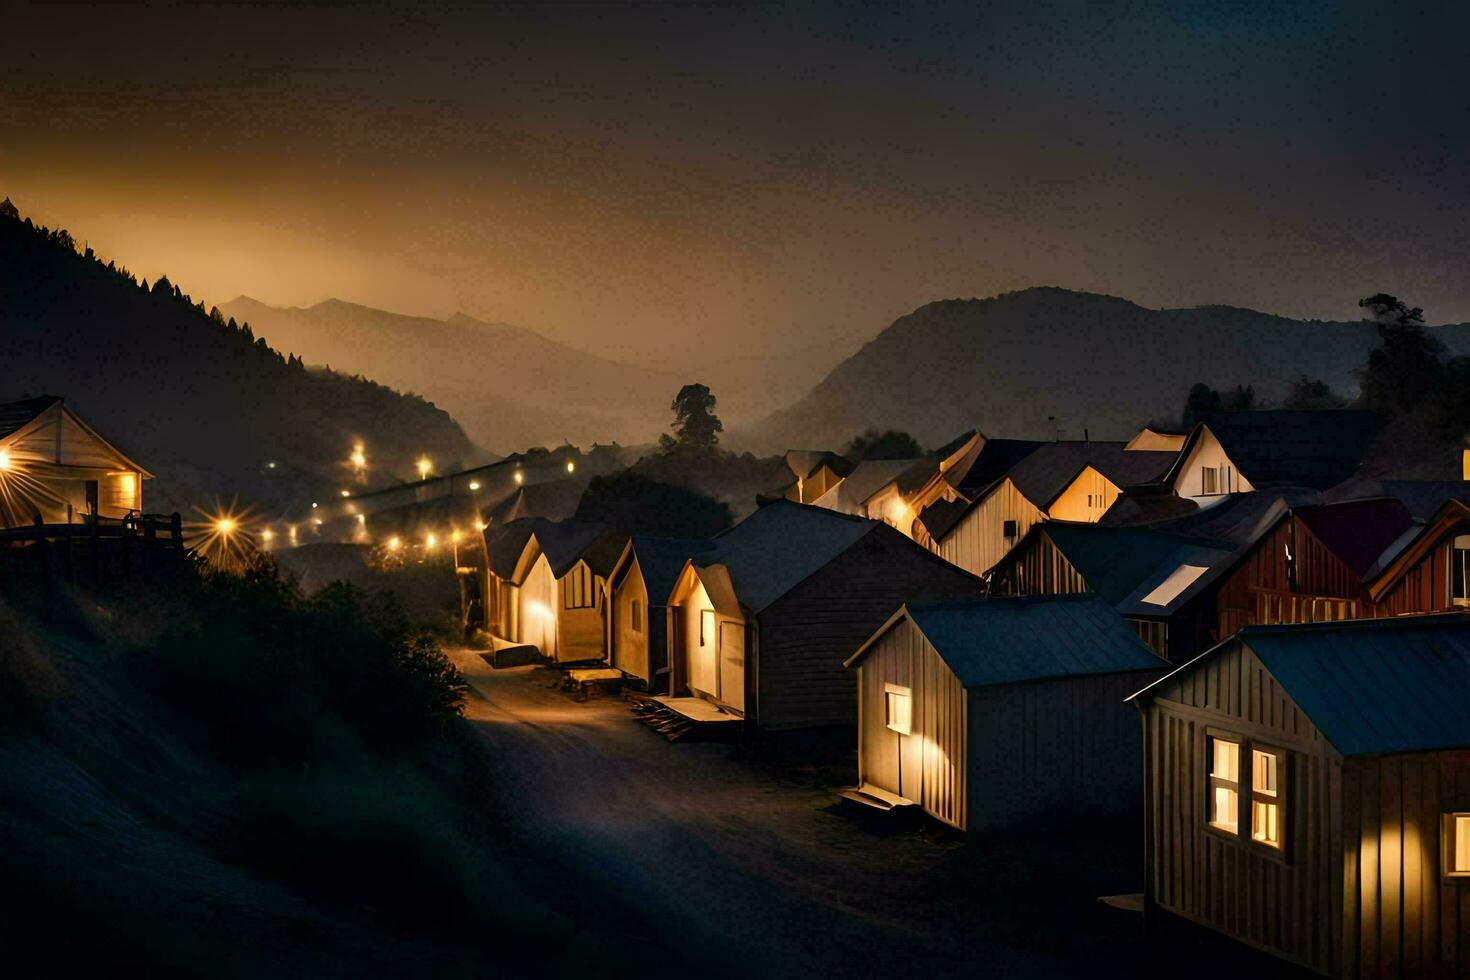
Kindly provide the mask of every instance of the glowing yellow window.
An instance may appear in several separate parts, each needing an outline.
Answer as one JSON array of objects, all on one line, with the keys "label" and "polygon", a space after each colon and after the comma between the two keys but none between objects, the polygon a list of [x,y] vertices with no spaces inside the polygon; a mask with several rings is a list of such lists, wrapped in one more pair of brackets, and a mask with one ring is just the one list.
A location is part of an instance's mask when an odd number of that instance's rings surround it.
[{"label": "glowing yellow window", "polygon": [[1252,817],[1251,836],[1254,841],[1270,847],[1279,849],[1282,845],[1282,798],[1280,781],[1281,758],[1278,753],[1270,750],[1252,749]]},{"label": "glowing yellow window", "polygon": [[1445,874],[1454,877],[1470,877],[1470,812],[1446,813],[1444,850],[1445,860]]},{"label": "glowing yellow window", "polygon": [[912,697],[910,688],[887,684],[885,688],[886,712],[886,727],[902,735],[908,735],[911,731],[912,707]]},{"label": "glowing yellow window", "polygon": [[1209,739],[1210,751],[1210,796],[1208,804],[1208,819],[1210,826],[1232,834],[1238,833],[1239,770],[1240,743],[1213,736]]}]

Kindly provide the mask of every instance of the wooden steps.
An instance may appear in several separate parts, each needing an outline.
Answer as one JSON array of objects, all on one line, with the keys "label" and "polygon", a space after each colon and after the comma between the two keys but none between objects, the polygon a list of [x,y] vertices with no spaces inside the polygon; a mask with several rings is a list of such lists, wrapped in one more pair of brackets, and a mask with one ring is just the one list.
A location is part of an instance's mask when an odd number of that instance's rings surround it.
[{"label": "wooden steps", "polygon": [[682,703],[699,700],[690,698],[668,698],[636,696],[630,709],[644,724],[670,741],[686,740],[702,740],[735,736],[740,730],[739,717],[722,711],[708,702],[699,701],[699,706]]},{"label": "wooden steps", "polygon": [[865,783],[857,787],[842,791],[840,796],[853,802],[884,812],[915,805],[913,801],[900,797],[872,784]]}]

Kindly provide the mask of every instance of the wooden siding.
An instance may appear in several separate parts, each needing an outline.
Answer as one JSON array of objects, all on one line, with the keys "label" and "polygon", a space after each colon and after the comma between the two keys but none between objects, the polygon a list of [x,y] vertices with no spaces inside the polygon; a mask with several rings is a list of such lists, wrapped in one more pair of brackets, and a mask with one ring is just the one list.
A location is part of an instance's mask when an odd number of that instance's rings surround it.
[{"label": "wooden siding", "polygon": [[[638,561],[634,558],[629,569],[614,588],[611,616],[612,658],[613,666],[629,675],[651,684],[653,676],[650,654],[650,630],[655,617],[650,614],[647,590]],[[636,601],[640,608],[640,620],[636,629],[632,619],[632,605]]]},{"label": "wooden siding", "polygon": [[991,580],[992,593],[1003,595],[1046,595],[1084,593],[1091,591],[1086,581],[1059,550],[1045,533],[1037,533],[1023,547],[1015,549],[995,567]]},{"label": "wooden siding", "polygon": [[[1331,621],[1365,616],[1367,594],[1362,581],[1303,524],[1288,515],[1254,546],[1220,585],[1218,637],[1230,636],[1244,626]],[[1287,565],[1286,550],[1289,545],[1294,558],[1294,575]]]},{"label": "wooden siding", "polygon": [[[579,561],[557,584],[557,660],[565,662],[603,659],[606,655],[605,591],[606,584],[604,579],[591,573],[585,562]],[[592,606],[568,607],[572,600],[571,578],[580,574],[590,586]]]},{"label": "wooden siding", "polygon": [[1005,828],[1045,814],[1068,814],[1072,820],[1086,821],[1089,816],[1137,816],[1141,811],[1140,732],[1133,708],[1123,700],[1156,678],[1159,672],[1145,671],[1010,684],[969,690],[968,799],[970,831]]},{"label": "wooden siding", "polygon": [[980,594],[980,584],[894,534],[892,530],[878,528],[863,537],[850,548],[761,612],[757,642],[747,657],[748,670],[753,663],[757,681],[757,703],[749,706],[760,728],[772,730],[857,724],[855,673],[842,665],[903,603],[928,599],[971,598]]},{"label": "wooden siding", "polygon": [[[966,827],[966,781],[967,711],[966,692],[938,654],[909,620],[901,620],[870,648],[858,665],[859,709],[859,779],[915,802],[933,817],[962,830]],[[886,687],[890,683],[912,691],[911,733],[903,736],[887,727]]]},{"label": "wooden siding", "polygon": [[[1342,838],[1340,804],[1341,759],[1250,652],[1237,643],[1159,689],[1144,711],[1146,902],[1319,972],[1332,973],[1341,932]],[[1208,791],[1207,730],[1213,728],[1286,751],[1284,855],[1274,853],[1239,836],[1228,836],[1205,826]],[[1241,831],[1248,837],[1249,755],[1242,749],[1240,809]]]},{"label": "wooden siding", "polygon": [[[1045,519],[1044,514],[1016,490],[1010,479],[1006,480],[966,513],[945,537],[931,546],[936,553],[958,567],[977,575],[983,574],[999,562],[1027,533],[1033,525]],[[1007,538],[1004,534],[1004,522],[1014,520],[1017,526],[1015,538]]]},{"label": "wooden siding", "polygon": [[1441,823],[1444,812],[1470,810],[1470,750],[1347,759],[1342,770],[1343,839],[1340,977],[1391,978],[1402,976],[1470,977],[1470,878],[1450,878],[1443,876]]},{"label": "wooden siding", "polygon": [[1047,509],[1050,519],[1078,522],[1095,523],[1113,506],[1120,492],[1119,488],[1092,466],[1087,466]]},{"label": "wooden siding", "polygon": [[[744,711],[745,696],[744,684],[730,687],[729,672],[722,669],[719,640],[726,623],[744,629],[744,620],[728,616],[716,610],[705,588],[692,568],[686,567],[675,590],[671,605],[678,610],[677,617],[682,634],[679,638],[679,649],[682,660],[678,668],[678,678],[689,694],[706,697],[739,711]],[[749,660],[741,649],[740,654],[744,664]],[[701,644],[701,626],[703,622],[706,627]],[[685,690],[676,688],[673,693],[684,694]],[[707,612],[712,615],[707,620],[703,614]]]},{"label": "wooden siding", "polygon": [[1454,610],[1460,608],[1449,602],[1449,556],[1454,535],[1467,533],[1463,524],[1452,529],[1418,561],[1372,606],[1371,614],[1380,617]]},{"label": "wooden siding", "polygon": [[[1179,496],[1195,500],[1205,507],[1227,492],[1249,492],[1254,489],[1247,478],[1236,469],[1213,434],[1205,429],[1178,470],[1174,483],[1174,489]],[[1208,494],[1203,493],[1203,478],[1202,471],[1204,467],[1224,468],[1222,478],[1224,482],[1216,493]]]},{"label": "wooden siding", "polygon": [[511,640],[536,646],[542,655],[553,660],[557,658],[557,616],[560,599],[558,586],[544,554],[537,557],[525,579],[516,591],[518,634]]}]

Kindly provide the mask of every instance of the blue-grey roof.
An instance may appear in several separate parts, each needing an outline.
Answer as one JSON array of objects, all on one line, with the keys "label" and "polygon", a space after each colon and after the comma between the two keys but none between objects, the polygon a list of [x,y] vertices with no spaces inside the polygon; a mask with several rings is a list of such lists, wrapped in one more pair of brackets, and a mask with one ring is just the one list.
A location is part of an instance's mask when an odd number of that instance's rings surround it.
[{"label": "blue-grey roof", "polygon": [[907,614],[966,688],[979,687],[1063,677],[1164,669],[1168,666],[1145,646],[1137,634],[1106,601],[1087,595],[999,597],[907,606]]},{"label": "blue-grey roof", "polygon": [[631,539],[633,553],[637,560],[652,605],[664,605],[675,586],[677,578],[686,561],[693,558],[697,561],[715,546],[711,540],[634,535]]},{"label": "blue-grey roof", "polygon": [[[1212,567],[1228,558],[1232,552],[1224,543],[1149,529],[1066,522],[1045,522],[1036,526],[1031,533],[1046,535],[1098,596],[1119,607],[1145,595],[1182,564],[1191,563]],[[1164,615],[1187,599],[1184,595],[1169,607],[1151,607],[1143,611],[1153,615]]]},{"label": "blue-grey roof", "polygon": [[806,579],[881,524],[875,522],[781,499],[758,509],[752,515],[715,537],[713,550],[694,557],[697,565],[725,564],[740,603],[757,614],[802,581]]},{"label": "blue-grey roof", "polygon": [[1286,627],[1248,627],[1239,636],[1330,743],[1343,755],[1381,754],[1470,747],[1470,615],[1454,614],[1442,616],[1398,618]]},{"label": "blue-grey roof", "polygon": [[1145,701],[1150,693],[1179,675],[1192,673],[1237,640],[1253,653],[1332,746],[1344,756],[1368,755],[1470,748],[1470,624],[1470,614],[1453,614],[1247,628],[1132,696]]}]

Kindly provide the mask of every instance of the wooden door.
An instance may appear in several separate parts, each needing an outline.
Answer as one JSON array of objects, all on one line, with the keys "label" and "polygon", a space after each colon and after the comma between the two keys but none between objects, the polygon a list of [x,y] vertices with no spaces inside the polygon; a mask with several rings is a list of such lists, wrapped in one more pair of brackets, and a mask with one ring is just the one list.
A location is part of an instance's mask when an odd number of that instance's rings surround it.
[{"label": "wooden door", "polygon": [[731,707],[743,711],[745,706],[745,631],[743,623],[722,621],[719,626],[718,662],[719,666],[719,699]]}]

